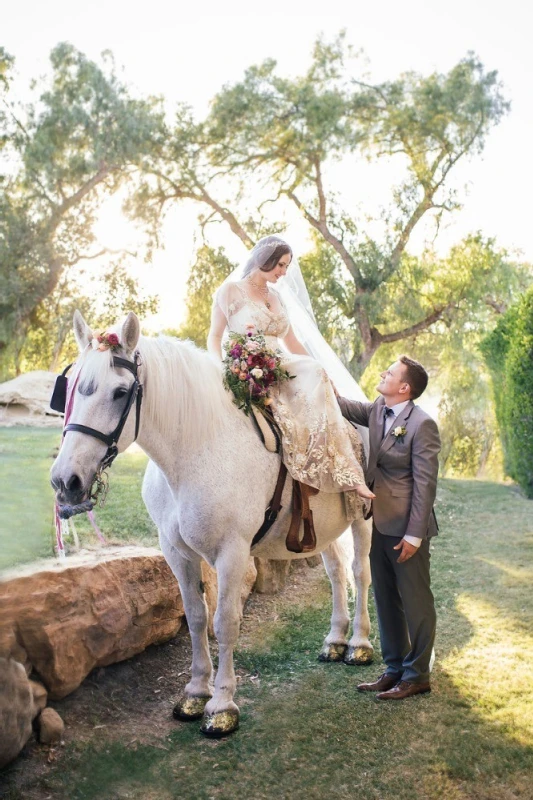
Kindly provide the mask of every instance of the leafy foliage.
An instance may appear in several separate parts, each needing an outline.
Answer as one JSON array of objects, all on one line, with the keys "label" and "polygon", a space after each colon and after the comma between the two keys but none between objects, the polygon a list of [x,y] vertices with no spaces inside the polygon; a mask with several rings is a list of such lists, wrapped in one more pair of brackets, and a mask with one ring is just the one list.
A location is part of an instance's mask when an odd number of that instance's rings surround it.
[{"label": "leafy foliage", "polygon": [[[158,300],[156,296],[143,294],[129,272],[125,257],[113,260],[97,276],[92,278],[84,289],[80,289],[68,270],[63,276],[53,293],[40,303],[32,318],[32,324],[15,357],[16,372],[34,369],[46,369],[57,372],[61,365],[75,360],[78,350],[72,330],[72,318],[76,309],[93,322],[95,329],[106,329],[110,324],[124,316],[130,311],[135,312],[141,319],[157,311]],[[78,279],[81,270],[76,269]]]},{"label": "leafy foliage", "polygon": [[[37,83],[34,90],[41,92],[35,101],[25,106],[7,103],[0,119],[0,135],[9,169],[1,178],[4,190],[0,202],[0,355],[4,361],[20,350],[27,332],[42,313],[40,306],[54,293],[65,273],[83,259],[98,256],[93,226],[102,199],[117,190],[135,169],[141,166],[143,157],[157,143],[162,116],[160,102],[153,98],[139,100],[131,97],[126,87],[117,78],[111,58],[107,55],[103,66],[97,65],[69,44],[59,44],[51,53],[52,77],[44,85]],[[10,62],[4,53],[0,53],[2,84],[5,90]]]},{"label": "leafy foliage", "polygon": [[533,498],[533,288],[530,288],[518,302],[508,310],[494,330],[481,344],[481,349],[492,375],[497,417],[500,427],[504,451],[506,472],[524,488],[527,497]]},{"label": "leafy foliage", "polygon": [[[357,77],[359,71],[351,66],[351,53],[341,35],[334,43],[317,42],[308,72],[293,79],[279,77],[272,59],[247,70],[242,81],[224,88],[215,98],[206,129],[213,164],[243,183],[253,175],[275,189],[278,198],[284,198],[297,208],[316,233],[323,246],[339,259],[346,273],[343,310],[353,337],[351,368],[359,376],[379,347],[386,343],[406,339],[453,312],[458,298],[439,292],[440,280],[427,281],[425,295],[409,306],[409,326],[400,314],[393,320],[386,316],[386,299],[404,279],[410,268],[418,267],[407,254],[407,246],[415,228],[428,213],[438,224],[442,215],[460,207],[448,178],[458,161],[482,150],[489,131],[509,108],[500,91],[496,72],[487,72],[475,56],[469,55],[446,74],[421,75],[408,73],[395,80],[373,85]],[[403,177],[393,190],[378,226],[381,235],[374,234],[378,220],[369,226],[362,214],[358,219],[339,206],[338,199],[326,184],[332,162],[352,157],[380,160],[403,171]],[[431,274],[429,262],[421,265]]]},{"label": "leafy foliage", "polygon": [[234,264],[226,257],[222,248],[216,250],[205,245],[199,248],[187,284],[187,296],[186,303],[187,309],[185,321],[177,332],[180,337],[190,339],[199,346],[205,348],[210,325],[212,303],[214,294],[217,289],[234,268]]}]

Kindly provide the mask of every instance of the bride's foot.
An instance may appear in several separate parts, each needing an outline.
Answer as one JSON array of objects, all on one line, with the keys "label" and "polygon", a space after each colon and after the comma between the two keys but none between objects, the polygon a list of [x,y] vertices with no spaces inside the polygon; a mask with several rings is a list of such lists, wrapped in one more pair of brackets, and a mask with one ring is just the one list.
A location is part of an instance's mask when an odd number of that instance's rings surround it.
[{"label": "bride's foot", "polygon": [[375,498],[375,494],[364,484],[358,484],[356,487],[356,491],[359,496],[363,498],[371,500]]}]

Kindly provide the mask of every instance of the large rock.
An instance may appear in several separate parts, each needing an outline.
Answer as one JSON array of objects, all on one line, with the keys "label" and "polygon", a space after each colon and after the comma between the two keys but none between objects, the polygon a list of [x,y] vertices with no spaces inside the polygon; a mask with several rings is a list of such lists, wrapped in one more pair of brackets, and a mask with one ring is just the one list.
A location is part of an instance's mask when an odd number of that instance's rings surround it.
[{"label": "large rock", "polygon": [[[177,582],[159,550],[155,548],[126,547],[100,550],[69,557],[64,561],[35,566],[4,573],[0,582],[0,656],[8,657],[16,652],[18,658],[34,668],[47,688],[52,699],[59,699],[76,689],[92,669],[126,659],[144,650],[148,645],[163,642],[175,636],[184,621],[184,610]],[[203,577],[211,620],[216,602],[216,579],[214,571],[204,564]],[[255,578],[255,568],[251,563],[242,597],[248,595]]]},{"label": "large rock", "polygon": [[9,381],[0,384],[0,422],[4,424],[14,424],[20,421],[26,424],[34,422],[40,424],[47,423],[60,425],[62,418],[59,414],[51,409],[49,404],[56,377],[54,373],[43,371],[34,371],[19,376]]},{"label": "large rock", "polygon": [[31,684],[22,665],[17,660],[0,658],[0,769],[15,758],[26,743],[32,732],[32,721],[36,713]]}]

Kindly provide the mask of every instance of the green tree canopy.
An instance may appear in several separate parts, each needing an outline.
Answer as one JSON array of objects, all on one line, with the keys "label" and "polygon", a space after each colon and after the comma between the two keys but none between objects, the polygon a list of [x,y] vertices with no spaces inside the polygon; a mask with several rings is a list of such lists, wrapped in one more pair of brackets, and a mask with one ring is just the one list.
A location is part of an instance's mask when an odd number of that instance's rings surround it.
[{"label": "green tree canopy", "polygon": [[[1,178],[4,190],[0,202],[0,355],[10,344],[19,347],[42,303],[55,291],[65,271],[86,258],[94,258],[106,251],[97,252],[93,227],[102,198],[116,191],[132,172],[140,168],[144,157],[158,144],[163,118],[160,100],[152,98],[136,100],[117,77],[111,57],[107,54],[101,67],[68,44],[59,44],[51,53],[52,78],[36,85],[37,100],[26,105],[16,104],[4,98],[0,136],[4,146],[4,161],[7,165]],[[6,86],[9,59],[0,53],[2,85]]]},{"label": "green tree canopy", "polygon": [[[392,81],[373,85],[360,79],[350,65],[350,53],[341,35],[333,44],[316,43],[310,68],[304,75],[291,79],[278,76],[274,60],[246,70],[243,80],[222,90],[215,98],[206,128],[213,166],[238,177],[241,182],[262,176],[277,194],[295,205],[320,238],[340,259],[352,283],[350,296],[345,295],[345,316],[354,323],[352,369],[359,375],[381,344],[407,339],[453,311],[457,298],[439,291],[439,281],[433,281],[435,292],[428,291],[416,317],[411,313],[409,326],[400,318],[383,330],[382,298],[408,268],[407,247],[414,229],[428,213],[436,220],[460,206],[448,179],[457,162],[482,150],[489,131],[509,108],[501,93],[495,72],[486,72],[480,61],[470,54],[446,74],[421,75],[409,72]],[[384,200],[380,239],[372,235],[362,214],[357,219],[340,206],[334,191],[327,188],[327,175],[332,162],[355,157],[399,162],[405,177]]]},{"label": "green tree canopy", "polygon": [[199,249],[187,283],[186,316],[184,323],[177,332],[180,337],[192,340],[199,346],[205,348],[207,343],[207,336],[209,331],[213,296],[216,290],[235,267],[220,248],[216,250],[205,245]]}]

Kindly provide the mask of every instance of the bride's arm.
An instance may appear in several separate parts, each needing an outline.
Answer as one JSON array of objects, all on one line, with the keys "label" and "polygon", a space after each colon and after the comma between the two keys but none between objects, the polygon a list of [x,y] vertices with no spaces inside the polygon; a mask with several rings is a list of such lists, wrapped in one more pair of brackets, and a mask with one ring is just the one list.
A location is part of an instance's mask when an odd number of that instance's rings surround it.
[{"label": "bride's arm", "polygon": [[305,348],[300,342],[295,335],[291,325],[287,334],[282,341],[290,353],[301,355],[310,355]]},{"label": "bride's arm", "polygon": [[227,319],[219,305],[215,303],[212,310],[210,330],[207,339],[207,347],[208,351],[216,361],[220,362],[222,358],[222,339],[227,323]]}]

